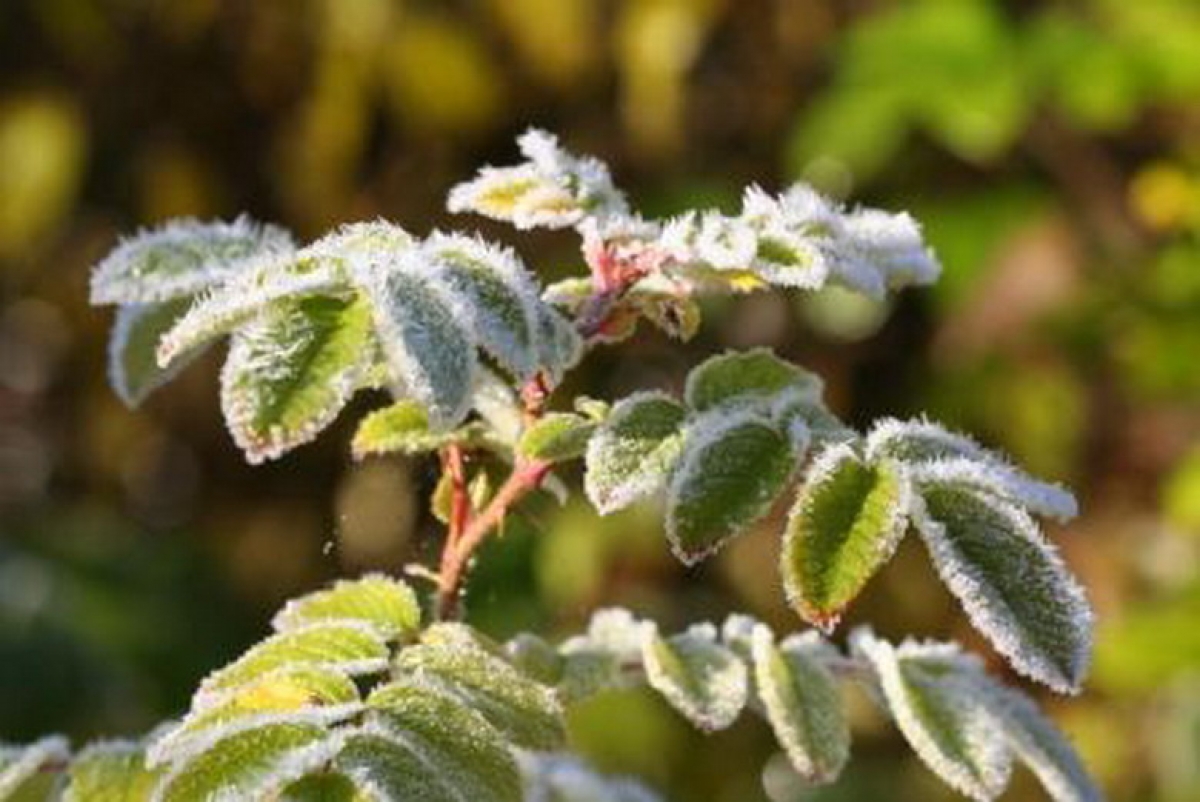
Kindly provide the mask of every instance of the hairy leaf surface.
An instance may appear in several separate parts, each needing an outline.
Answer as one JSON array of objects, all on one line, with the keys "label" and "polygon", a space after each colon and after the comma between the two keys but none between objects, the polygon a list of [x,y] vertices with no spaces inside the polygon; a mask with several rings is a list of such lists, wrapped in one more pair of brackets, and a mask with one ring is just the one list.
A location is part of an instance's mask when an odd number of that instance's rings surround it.
[{"label": "hairy leaf surface", "polygon": [[380,574],[369,574],[354,580],[342,580],[325,589],[289,601],[273,620],[272,625],[278,631],[287,631],[318,622],[345,620],[363,623],[373,628],[385,639],[394,639],[412,635],[420,628],[421,612],[415,593],[406,583]]},{"label": "hairy leaf surface", "polygon": [[732,724],[746,704],[748,693],[748,674],[745,664],[717,641],[717,631],[710,625],[698,625],[683,633],[665,638],[656,634],[646,639],[643,646],[643,659],[649,684],[666,698],[668,702],[700,729],[710,731],[723,729]]},{"label": "hairy leaf surface", "polygon": [[252,464],[274,458],[316,437],[339,413],[355,389],[373,348],[369,308],[363,300],[346,301],[330,298],[314,298],[280,303],[236,335],[221,376],[221,398],[225,419],[234,438]]},{"label": "hairy leaf surface", "polygon": [[153,303],[187,297],[222,281],[243,269],[248,262],[259,256],[285,254],[292,250],[291,238],[284,230],[274,226],[255,224],[244,217],[230,223],[218,222],[203,223],[192,220],[179,220],[153,230],[143,232],[123,242],[94,268],[91,279],[91,300],[93,304]]},{"label": "hairy leaf surface", "polygon": [[589,443],[586,454],[585,490],[593,505],[603,514],[613,512],[659,490],[674,467],[682,450],[682,427],[686,414],[682,406],[664,393],[638,393],[615,404],[608,418],[599,428]]},{"label": "hairy leaf surface", "polygon": [[707,360],[689,373],[684,396],[689,407],[696,411],[704,411],[722,404],[768,400],[787,390],[811,400],[819,400],[824,384],[817,376],[778,358],[769,349],[754,349],[749,351],[733,351]]},{"label": "hairy leaf surface", "polygon": [[890,558],[906,528],[910,492],[905,475],[894,462],[863,463],[850,446],[831,446],[814,462],[792,510],[785,533],[781,562],[782,579],[791,604],[804,619],[826,629],[834,627],[845,609],[879,567]]},{"label": "hairy leaf surface", "polygon": [[146,768],[143,748],[136,743],[111,741],[93,744],[75,756],[70,765],[68,783],[61,802],[144,802],[148,801],[159,778],[159,774]]},{"label": "hairy leaf surface", "polygon": [[580,415],[569,413],[548,413],[525,431],[518,443],[518,452],[527,457],[554,462],[564,461],[580,457],[585,453],[589,440],[597,427],[596,423]]},{"label": "hairy leaf surface", "polygon": [[768,721],[796,771],[811,782],[829,782],[839,774],[849,755],[850,736],[837,685],[832,675],[818,658],[819,640],[806,638],[778,647],[768,629],[760,624],[752,630],[751,643],[755,684]]},{"label": "hairy leaf surface", "polygon": [[765,515],[786,485],[795,467],[795,458],[790,441],[773,426],[758,417],[737,415],[729,419],[721,419],[689,430],[683,458],[671,481],[667,498],[666,530],[674,554],[687,565],[697,562],[720,548],[731,537],[740,533]]},{"label": "hairy leaf surface", "polygon": [[1091,612],[1081,588],[1067,572],[1065,565],[1028,515],[1006,501],[978,493],[972,487],[946,483],[920,485],[925,510],[915,520],[940,577],[960,601],[974,625],[1006,656],[1017,670],[1061,692],[1076,692],[1088,666],[1091,643]]}]

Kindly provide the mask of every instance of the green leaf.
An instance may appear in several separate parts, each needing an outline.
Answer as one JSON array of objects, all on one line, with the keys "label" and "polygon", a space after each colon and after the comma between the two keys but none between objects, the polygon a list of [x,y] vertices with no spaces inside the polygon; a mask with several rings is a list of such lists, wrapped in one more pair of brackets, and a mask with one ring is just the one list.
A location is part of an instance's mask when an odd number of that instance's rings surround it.
[{"label": "green leaf", "polygon": [[996,736],[994,719],[981,701],[986,692],[979,684],[980,666],[950,646],[906,644],[897,649],[865,632],[855,632],[854,648],[869,661],[889,710],[908,742],[930,769],[956,790],[975,800],[993,800],[1002,793],[1008,781],[1011,768],[1011,755],[1005,742]]},{"label": "green leaf", "polygon": [[[460,421],[468,411],[477,365],[475,341],[457,319],[450,305],[426,278],[407,269],[396,269],[369,279],[368,284],[378,335],[399,393],[417,401],[425,407],[434,428],[450,428]],[[410,266],[412,270],[420,270],[419,266]]]},{"label": "green leaf", "polygon": [[361,699],[353,680],[337,669],[300,664],[276,668],[225,691],[199,694],[192,712],[181,721],[158,735],[148,750],[148,763],[156,766],[176,761],[195,752],[196,746],[232,730],[263,723],[288,723],[327,724],[348,718],[359,711]]},{"label": "green leaf", "polygon": [[[424,635],[422,644],[404,649],[394,661],[396,671],[408,674],[429,685],[438,688],[472,708],[517,745],[533,749],[551,749],[559,747],[565,738],[562,709],[551,690],[520,673],[501,657],[488,651],[473,638],[466,637],[459,626],[442,624],[431,627]],[[382,689],[372,694],[368,704],[385,705],[389,691]]]},{"label": "green leaf", "polygon": [[530,426],[522,435],[517,447],[518,452],[528,458],[557,462],[578,458],[586,452],[588,442],[596,428],[596,423],[579,415],[568,413],[549,413]]},{"label": "green leaf", "polygon": [[482,440],[482,433],[478,424],[469,424],[450,431],[435,431],[430,428],[428,415],[422,405],[412,400],[401,400],[387,407],[373,411],[363,418],[357,429],[352,442],[352,452],[355,459],[392,453],[417,454],[437,450],[452,443]]},{"label": "green leaf", "polygon": [[850,735],[836,681],[819,657],[824,645],[814,633],[785,642],[782,647],[776,646],[769,630],[763,625],[754,626],[751,641],[755,685],[767,719],[796,771],[812,783],[830,782],[839,774],[849,755]]},{"label": "green leaf", "polygon": [[588,444],[586,456],[585,490],[593,505],[603,514],[611,513],[661,489],[682,452],[682,427],[686,414],[682,406],[663,393],[638,393],[618,402]]},{"label": "green leaf", "polygon": [[729,352],[709,359],[691,371],[687,380],[685,392],[686,403],[695,411],[704,411],[723,404],[768,400],[788,390],[798,391],[806,398],[818,401],[823,391],[823,382],[816,375],[778,358],[768,349],[754,349],[749,351]]},{"label": "green leaf", "polygon": [[388,649],[374,627],[342,621],[313,624],[273,635],[250,649],[236,661],[207,676],[196,695],[198,700],[250,682],[280,668],[309,666],[333,669],[349,674],[368,674],[383,670],[387,666]]},{"label": "green leaf", "polygon": [[182,298],[160,303],[126,304],[119,307],[109,342],[108,359],[110,384],[124,403],[131,408],[138,406],[150,393],[170,380],[189,363],[191,356],[199,356],[201,349],[190,352],[189,359],[176,361],[167,368],[159,368],[156,357],[156,351],[161,338],[189,308],[192,299]]},{"label": "green leaf", "polygon": [[558,684],[558,692],[561,698],[572,701],[584,699],[604,690],[628,688],[637,685],[637,674],[630,670],[641,666],[645,641],[654,633],[653,623],[637,620],[629,611],[618,608],[598,610],[591,618],[586,634],[570,638],[560,646],[559,652],[563,658],[561,678]]},{"label": "green leaf", "polygon": [[694,564],[717,550],[731,537],[743,531],[765,515],[786,485],[795,467],[795,458],[789,440],[773,426],[756,417],[739,414],[731,418],[720,418],[689,429],[684,455],[670,485],[667,499],[666,530],[673,552],[685,564]]},{"label": "green leaf", "polygon": [[102,742],[85,748],[72,760],[69,770],[69,782],[61,802],[148,802],[159,779],[159,773],[146,768],[143,748],[138,744],[127,742]]},{"label": "green leaf", "polygon": [[705,731],[721,730],[732,724],[745,706],[748,695],[748,672],[746,666],[735,654],[716,642],[717,632],[711,625],[698,625],[681,634],[664,638],[655,633],[644,640],[643,659],[649,684],[666,698],[669,703],[696,726]]},{"label": "green leaf", "polygon": [[566,372],[578,363],[583,353],[583,343],[574,326],[560,312],[545,304],[540,304],[537,308],[537,332],[538,354],[541,369],[546,372],[552,384],[557,384]]},{"label": "green leaf", "polygon": [[236,335],[221,376],[221,398],[227,426],[250,462],[255,463],[274,458],[312,439],[335,418],[356,388],[357,380],[367,366],[372,347],[370,314],[364,300],[346,301],[330,298],[311,298],[277,304]]},{"label": "green leaf", "polygon": [[365,793],[360,793],[351,779],[344,774],[326,771],[310,774],[285,788],[281,793],[280,802],[373,802],[373,798]]},{"label": "green leaf", "polygon": [[475,333],[480,345],[506,370],[520,381],[528,380],[536,369],[538,358],[535,339],[538,333],[537,309],[541,303],[528,271],[511,251],[492,246],[474,238],[435,234],[422,247],[432,260],[431,277],[452,301],[464,324]]},{"label": "green leaf", "polygon": [[355,580],[340,580],[328,589],[318,591],[288,602],[271,623],[277,631],[290,631],[313,623],[332,621],[350,621],[365,624],[375,629],[381,637],[391,640],[412,635],[420,628],[421,611],[415,594],[407,583],[379,574],[369,574]]},{"label": "green leaf", "polygon": [[515,667],[535,681],[545,685],[553,686],[561,680],[565,662],[553,645],[538,636],[528,633],[520,633],[505,645],[506,656]]},{"label": "green leaf", "polygon": [[991,683],[987,700],[997,724],[990,735],[994,738],[998,736],[1004,739],[1020,761],[1035,774],[1051,798],[1057,802],[1101,802],[1103,795],[1091,779],[1076,753],[1064,736],[1028,697],[1016,690],[1004,687],[996,683]]},{"label": "green leaf", "polygon": [[188,297],[221,281],[245,268],[247,264],[260,257],[286,254],[292,250],[291,237],[281,228],[256,224],[244,217],[230,223],[218,222],[202,223],[192,220],[179,220],[124,241],[93,270],[91,281],[91,303],[98,304],[154,303]]},{"label": "green leaf", "polygon": [[859,459],[850,446],[840,445],[827,448],[814,462],[788,519],[781,557],[781,572],[790,603],[805,620],[828,630],[837,624],[842,612],[870,578],[891,556],[906,529],[911,493],[907,479],[897,464],[886,460],[872,465]]},{"label": "green leaf", "polygon": [[301,252],[260,261],[209,291],[197,296],[193,304],[160,339],[156,355],[159,366],[166,367],[212,341],[236,330],[280,302],[341,293],[347,290],[345,275],[336,265]]},{"label": "green leaf", "polygon": [[510,747],[484,717],[452,697],[419,682],[400,680],[373,695],[377,707],[359,733],[351,736],[336,762],[337,768],[377,798],[411,800],[415,802],[519,802],[522,798],[520,776]]},{"label": "green leaf", "polygon": [[8,799],[10,795],[27,792],[26,783],[34,779],[45,765],[65,764],[71,755],[66,739],[60,736],[49,736],[27,745],[10,745],[0,744],[0,799]]},{"label": "green leaf", "polygon": [[917,488],[924,502],[924,511],[914,519],[940,577],[963,605],[973,624],[1006,656],[1016,670],[1061,692],[1076,692],[1087,670],[1091,650],[1092,615],[1083,591],[1030,517],[1016,506],[968,486],[947,481],[936,484],[924,483]]},{"label": "green leaf", "polygon": [[904,421],[883,418],[874,425],[866,441],[867,458],[890,456],[934,476],[947,472],[955,474],[959,483],[968,483],[1002,496],[1034,513],[1065,521],[1078,515],[1078,507],[1073,495],[1061,486],[1036,479],[993,452],[988,451],[968,437],[947,430],[936,424],[924,420]]},{"label": "green leaf", "polygon": [[154,795],[155,802],[210,802],[217,799],[268,799],[294,781],[330,761],[340,748],[340,740],[329,735],[323,727],[310,724],[279,723],[239,731],[217,741],[192,759],[173,766]]}]

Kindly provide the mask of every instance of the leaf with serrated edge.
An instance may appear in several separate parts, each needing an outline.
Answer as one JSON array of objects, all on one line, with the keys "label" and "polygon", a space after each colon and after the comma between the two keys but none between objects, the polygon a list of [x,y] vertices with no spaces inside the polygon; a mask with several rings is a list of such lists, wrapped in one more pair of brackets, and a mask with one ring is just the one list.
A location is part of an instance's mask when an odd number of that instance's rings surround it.
[{"label": "leaf with serrated edge", "polygon": [[350,778],[343,774],[329,771],[322,771],[318,773],[311,773],[288,786],[281,792],[278,802],[373,802],[372,798],[360,792]]},{"label": "leaf with serrated edge", "polygon": [[328,734],[324,727],[311,724],[278,723],[235,732],[189,760],[172,766],[152,797],[153,802],[210,802],[214,800],[267,799],[295,780],[328,762],[341,748],[341,737]]},{"label": "leaf with serrated edge", "polygon": [[190,307],[160,339],[156,354],[158,365],[164,368],[210,342],[232,332],[253,319],[262,311],[279,302],[332,294],[346,291],[345,275],[332,263],[302,253],[296,254],[265,256],[255,260],[226,282],[198,295]]},{"label": "leaf with serrated edge", "polygon": [[696,625],[683,633],[665,638],[655,633],[643,643],[643,659],[649,684],[666,698],[670,704],[696,726],[705,731],[717,731],[732,724],[746,704],[748,693],[748,674],[745,664],[717,641],[717,630],[710,625]]},{"label": "leaf with serrated edge", "polygon": [[603,690],[633,687],[639,675],[631,669],[641,669],[644,641],[653,634],[653,623],[637,620],[629,611],[619,608],[601,609],[593,614],[586,634],[570,638],[561,645],[559,651],[563,658],[562,676],[558,686],[559,695],[569,700],[583,699]]},{"label": "leaf with serrated edge", "polygon": [[593,505],[603,514],[614,512],[643,497],[658,491],[665,483],[682,450],[682,426],[686,413],[680,404],[663,393],[645,392],[633,394],[614,405],[610,414],[589,442],[586,454],[585,490]]},{"label": "leaf with serrated edge", "polygon": [[566,372],[580,361],[583,353],[583,341],[572,324],[565,317],[552,307],[542,304],[537,307],[537,337],[539,366],[549,377],[551,384],[557,384]]},{"label": "leaf with serrated edge", "polygon": [[[562,710],[550,689],[521,674],[501,657],[488,651],[453,625],[441,624],[427,630],[421,644],[404,649],[394,661],[395,671],[415,677],[427,684],[441,689],[474,709],[516,744],[531,749],[551,749],[560,746],[564,738]],[[387,693],[381,689],[370,697],[370,704],[381,704]]]},{"label": "leaf with serrated edge", "polygon": [[765,716],[796,771],[811,782],[829,782],[839,774],[849,755],[850,736],[836,681],[819,658],[822,648],[820,640],[811,632],[802,638],[790,639],[781,647],[777,646],[769,629],[762,625],[753,626],[750,637],[755,683]]},{"label": "leaf with serrated edge", "polygon": [[236,729],[244,729],[268,723],[290,723],[328,724],[353,716],[361,707],[359,693],[352,679],[335,668],[302,665],[281,667],[223,692],[200,695],[191,713],[179,722],[159,733],[148,751],[149,762],[155,766],[174,761],[203,749],[204,745]]},{"label": "leaf with serrated edge", "polygon": [[510,747],[498,731],[481,714],[435,687],[404,679],[391,683],[375,695],[377,706],[359,732],[350,738],[345,749],[338,757],[335,765],[372,798],[382,800],[403,799],[415,802],[518,802],[521,798],[520,777]]},{"label": "leaf with serrated edge", "polygon": [[404,637],[415,633],[420,627],[421,612],[415,593],[408,584],[381,574],[369,574],[357,579],[336,581],[331,587],[289,601],[273,619],[272,626],[278,631],[286,631],[321,621],[342,620],[355,621],[373,627],[383,637],[389,639]]},{"label": "leaf with serrated edge", "polygon": [[947,481],[917,487],[923,503],[918,505],[913,518],[942,580],[959,600],[976,628],[985,635],[1018,671],[1061,692],[1077,692],[1087,670],[1091,647],[1092,614],[1084,593],[1032,519],[1018,507],[968,486]]},{"label": "leaf with serrated edge", "polygon": [[685,564],[694,564],[713,553],[728,541],[763,517],[786,486],[796,464],[790,441],[774,427],[761,418],[743,413],[726,414],[720,410],[689,424],[683,456],[671,480],[667,495],[666,529],[673,553]]},{"label": "leaf with serrated edge", "polygon": [[786,391],[813,401],[819,400],[823,391],[823,383],[818,376],[780,359],[768,349],[760,348],[747,351],[732,351],[709,359],[692,370],[688,376],[685,392],[686,404],[695,411],[704,411],[722,404],[739,403],[756,400],[767,401]]},{"label": "leaf with serrated edge", "polygon": [[785,532],[781,560],[781,575],[790,603],[804,619],[828,630],[835,626],[844,610],[874,573],[891,557],[907,526],[911,492],[907,478],[896,462],[882,461],[873,465],[861,461],[850,445],[836,445],[828,448],[814,460],[791,512]]},{"label": "leaf with serrated edge", "polygon": [[977,476],[986,482],[988,489],[999,494],[1037,514],[1065,522],[1078,514],[1078,505],[1073,495],[1063,487],[1036,479],[998,455],[985,449],[970,438],[925,420],[902,421],[886,418],[876,422],[866,439],[866,453],[870,459],[889,456],[915,466],[928,466],[932,469],[943,463],[960,464],[974,462],[977,466]]},{"label": "leaf with serrated edge", "polygon": [[328,297],[284,302],[266,311],[261,317],[237,333],[221,374],[221,400],[227,426],[251,464],[278,457],[297,446],[312,440],[336,417],[357,387],[358,378],[366,368],[372,345],[369,309],[362,300],[348,302]]},{"label": "leaf with serrated edge", "polygon": [[63,736],[47,736],[29,745],[14,745],[0,744],[0,799],[6,798],[46,765],[64,763],[68,760],[70,753],[68,742]]},{"label": "leaf with serrated edge", "polygon": [[212,673],[203,681],[197,694],[198,704],[207,697],[249,682],[268,672],[287,666],[315,666],[333,668],[348,674],[368,674],[383,670],[387,666],[388,650],[377,630],[364,624],[338,621],[315,623],[273,635],[250,649],[234,662]]},{"label": "leaf with serrated edge", "polygon": [[906,643],[897,648],[876,639],[866,629],[854,632],[854,648],[867,659],[879,684],[886,706],[910,745],[927,766],[953,788],[973,799],[983,802],[997,798],[1007,785],[1011,767],[1011,755],[1006,744],[996,736],[993,718],[980,703],[981,691],[974,677],[980,673],[979,662],[947,645]]},{"label": "leaf with serrated edge", "polygon": [[69,769],[69,781],[62,797],[62,802],[147,802],[159,778],[158,773],[146,768],[143,747],[138,743],[123,741],[107,741],[91,744],[72,759]]},{"label": "leaf with serrated edge", "polygon": [[585,452],[589,441],[596,428],[596,423],[579,415],[568,413],[548,413],[530,426],[523,434],[518,443],[518,452],[526,457],[554,462],[564,461],[582,456]]},{"label": "leaf with serrated edge", "polygon": [[481,347],[519,381],[530,379],[537,365],[536,338],[538,334],[538,308],[541,304],[535,284],[519,258],[509,250],[490,245],[477,238],[436,233],[421,246],[431,261],[431,279],[442,287],[466,328],[474,331]]},{"label": "leaf with serrated edge", "polygon": [[189,358],[178,360],[165,369],[158,366],[156,352],[160,339],[190,307],[191,298],[182,298],[160,303],[126,304],[119,307],[110,336],[108,354],[109,381],[118,396],[130,409],[136,407],[153,391],[169,381],[190,362],[190,358],[201,354],[203,349],[196,349],[189,354]]},{"label": "leaf with serrated edge", "polygon": [[228,223],[218,221],[205,223],[187,219],[177,220],[156,229],[145,231],[125,240],[94,268],[91,279],[91,303],[98,304],[152,303],[187,297],[224,280],[242,270],[248,261],[260,256],[285,254],[293,250],[290,234],[277,226],[256,224],[244,217]]},{"label": "leaf with serrated edge", "polygon": [[477,366],[475,342],[461,324],[444,297],[420,274],[423,265],[410,259],[404,260],[405,268],[378,273],[368,279],[369,296],[373,305],[377,334],[388,361],[393,379],[400,393],[420,402],[426,408],[433,428],[451,428],[463,418],[468,410]]},{"label": "leaf with serrated edge", "polygon": [[1028,697],[1018,691],[990,681],[986,699],[996,722],[991,736],[1004,739],[1020,761],[1032,771],[1055,802],[1101,802],[1103,795],[1091,779],[1074,750],[1062,734]]}]

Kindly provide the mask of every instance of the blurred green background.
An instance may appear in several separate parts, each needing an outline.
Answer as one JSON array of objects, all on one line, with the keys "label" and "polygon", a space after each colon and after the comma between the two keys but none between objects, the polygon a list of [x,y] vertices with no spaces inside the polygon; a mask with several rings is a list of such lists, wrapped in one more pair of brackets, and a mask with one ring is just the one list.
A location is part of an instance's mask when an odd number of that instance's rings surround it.
[{"label": "blurred green background", "polygon": [[[76,738],[137,733],[181,709],[197,679],[264,633],[269,612],[289,595],[366,567],[392,570],[435,553],[437,530],[422,501],[436,477],[430,463],[392,459],[353,464],[346,453],[349,413],[326,439],[268,467],[248,468],[221,428],[212,357],[132,414],[107,390],[104,363],[109,311],[87,307],[87,270],[124,232],[177,215],[230,217],[243,211],[313,237],[339,222],[383,216],[422,232],[436,225],[476,228],[517,245],[548,278],[579,269],[570,235],[522,235],[442,212],[445,190],[482,164],[515,161],[514,135],[531,123],[558,131],[570,147],[603,155],[646,212],[667,214],[696,204],[732,207],[748,181],[776,188],[801,178],[836,196],[916,212],[947,268],[941,285],[881,307],[834,291],[807,298],[763,294],[712,305],[701,335],[684,349],[646,330],[623,348],[597,351],[569,387],[609,399],[641,386],[677,387],[689,366],[713,350],[763,343],[826,374],[835,408],[859,425],[880,414],[928,414],[1010,451],[1022,464],[1078,488],[1085,514],[1072,527],[1052,531],[1101,613],[1095,668],[1082,698],[1045,699],[1114,800],[1200,800],[1200,43],[1200,3],[1195,0],[443,0],[3,0],[0,4],[0,740],[62,730]],[[600,520],[583,505],[535,500],[486,553],[470,595],[473,619],[498,637],[526,627],[565,636],[597,605],[626,604],[671,626],[740,609],[793,629],[775,574],[778,519],[693,572],[669,558],[652,508]],[[647,695],[598,699],[575,716],[575,743],[604,768],[638,774],[682,802],[951,799],[874,710],[857,698],[855,760],[833,788],[804,789],[771,754],[771,738],[757,720],[704,739]],[[854,607],[849,624],[870,620],[882,633],[957,637],[983,650],[911,541]],[[1029,777],[1019,776],[1006,800],[1042,799]]]}]

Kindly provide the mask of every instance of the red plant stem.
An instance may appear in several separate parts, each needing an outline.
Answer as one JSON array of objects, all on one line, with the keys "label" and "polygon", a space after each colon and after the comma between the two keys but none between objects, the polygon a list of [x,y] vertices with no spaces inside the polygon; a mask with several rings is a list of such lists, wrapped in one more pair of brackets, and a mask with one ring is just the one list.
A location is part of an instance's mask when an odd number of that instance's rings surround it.
[{"label": "red plant stem", "polygon": [[490,534],[498,528],[509,511],[516,503],[539,486],[551,467],[551,463],[539,460],[523,461],[519,459],[513,471],[486,507],[472,518],[456,539],[448,541],[442,556],[438,582],[436,612],[440,620],[459,618],[461,589],[469,563],[474,553]]},{"label": "red plant stem", "polygon": [[461,444],[453,443],[446,447],[444,455],[444,468],[450,475],[452,491],[448,538],[448,544],[452,546],[461,535],[469,523],[472,512],[464,465],[464,456]]}]

